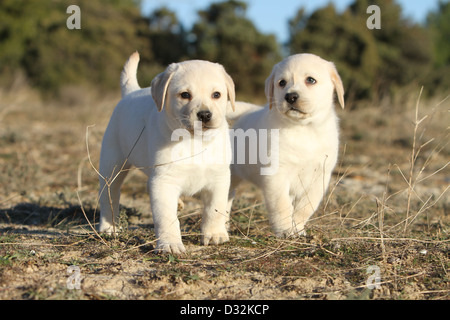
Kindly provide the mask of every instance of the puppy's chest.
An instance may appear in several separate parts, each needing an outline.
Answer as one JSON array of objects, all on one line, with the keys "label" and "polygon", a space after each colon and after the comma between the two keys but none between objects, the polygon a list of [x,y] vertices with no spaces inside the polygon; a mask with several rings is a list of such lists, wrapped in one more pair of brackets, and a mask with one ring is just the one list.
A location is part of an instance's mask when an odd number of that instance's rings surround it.
[{"label": "puppy's chest", "polygon": [[226,136],[220,135],[213,140],[193,138],[189,136],[181,141],[172,143],[171,147],[160,153],[159,161],[164,158],[167,161],[182,165],[188,164],[201,166],[210,165],[220,165],[229,164],[231,160],[231,147]]},{"label": "puppy's chest", "polygon": [[227,171],[227,167],[216,166],[200,165],[184,165],[178,166],[175,170],[170,173],[175,179],[177,183],[181,190],[181,193],[185,195],[192,195],[204,189],[208,189],[217,182],[225,178],[229,177],[229,171]]},{"label": "puppy's chest", "polygon": [[301,132],[293,134],[290,132],[282,132],[280,135],[279,151],[280,163],[292,168],[296,168],[300,170],[307,168],[310,170],[313,167],[322,166],[327,159],[332,161],[336,157],[337,143],[333,137],[321,137],[315,134],[308,132]]},{"label": "puppy's chest", "polygon": [[178,189],[185,195],[192,195],[204,189],[208,189],[218,181],[222,181],[224,177],[229,180],[230,173],[229,168],[231,148],[229,144],[224,143],[219,140],[203,141],[200,139],[185,139],[178,142],[174,142],[169,148],[163,149],[156,155],[157,163],[163,164],[158,167],[156,175]]}]

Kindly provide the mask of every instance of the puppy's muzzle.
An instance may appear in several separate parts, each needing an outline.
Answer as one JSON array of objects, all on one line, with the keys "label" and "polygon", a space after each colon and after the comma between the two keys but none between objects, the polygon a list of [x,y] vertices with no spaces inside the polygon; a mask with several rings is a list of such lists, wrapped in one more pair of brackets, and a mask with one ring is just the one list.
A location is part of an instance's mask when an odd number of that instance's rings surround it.
[{"label": "puppy's muzzle", "polygon": [[213,114],[209,111],[199,111],[197,114],[197,116],[198,120],[205,124],[211,121]]}]

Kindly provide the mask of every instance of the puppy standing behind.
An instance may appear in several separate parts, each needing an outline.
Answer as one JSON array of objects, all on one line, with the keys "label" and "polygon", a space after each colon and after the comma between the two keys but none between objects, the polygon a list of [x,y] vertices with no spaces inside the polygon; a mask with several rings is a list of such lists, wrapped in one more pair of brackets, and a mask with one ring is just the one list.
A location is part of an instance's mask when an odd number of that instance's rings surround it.
[{"label": "puppy standing behind", "polygon": [[157,242],[157,250],[174,253],[186,252],[182,242],[179,222],[177,216],[177,202],[181,194],[192,195],[200,191],[204,204],[202,227],[203,241],[205,245],[209,243],[219,244],[229,240],[226,225],[229,216],[226,212],[230,178],[231,145],[229,139],[229,131],[225,116],[228,98],[234,110],[235,91],[233,81],[221,65],[205,61],[195,60],[172,64],[152,81],[151,88],[140,89],[136,77],[139,56],[136,51],[128,60],[121,75],[122,99],[115,108],[103,138],[100,160],[100,189],[99,193],[101,210],[99,231],[114,232],[118,221],[119,209],[120,188],[129,169],[134,166],[142,170],[148,177],[148,186]]},{"label": "puppy standing behind", "polygon": [[[232,164],[232,178],[229,201],[229,212],[235,193],[235,187],[241,179],[249,180],[262,189],[273,232],[280,237],[286,237],[303,232],[305,224],[318,207],[328,187],[332,172],[337,161],[338,149],[338,121],[334,108],[333,96],[336,89],[340,105],[344,108],[344,89],[334,64],[312,54],[300,54],[291,56],[274,66],[272,73],[266,81],[265,92],[269,103],[267,107],[254,112],[254,105],[243,104],[242,108],[252,110],[239,118],[234,125],[235,129],[275,130],[279,130],[279,147],[270,149],[278,151],[278,155],[272,153],[271,158],[276,157],[278,169],[272,175],[261,175],[262,170],[265,166],[259,162],[255,164],[240,164],[236,162]],[[245,152],[236,149],[234,153]],[[242,103],[237,103],[239,110]]]}]

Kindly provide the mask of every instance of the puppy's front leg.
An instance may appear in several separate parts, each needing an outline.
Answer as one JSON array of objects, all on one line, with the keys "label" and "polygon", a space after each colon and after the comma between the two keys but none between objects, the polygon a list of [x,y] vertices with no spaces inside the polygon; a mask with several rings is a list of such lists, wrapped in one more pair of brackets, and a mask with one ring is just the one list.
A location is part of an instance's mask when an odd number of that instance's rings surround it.
[{"label": "puppy's front leg", "polygon": [[179,194],[177,190],[176,186],[166,183],[154,177],[149,179],[149,189],[152,213],[155,227],[155,232],[157,240],[156,251],[177,254],[185,253],[186,251],[184,246],[182,243],[180,225],[177,216],[177,210]]},{"label": "puppy's front leg", "polygon": [[304,233],[304,228],[306,223],[309,219],[314,213],[317,209],[322,200],[327,188],[328,183],[324,185],[322,176],[321,176],[311,183],[311,184],[304,192],[298,201],[295,203],[293,216],[295,227],[298,233]]},{"label": "puppy's front leg", "polygon": [[229,211],[227,213],[229,184],[229,177],[223,183],[216,183],[211,190],[206,189],[202,191],[202,197],[204,205],[202,228],[203,239],[202,241],[204,245],[208,245],[210,243],[217,245],[229,241],[229,238],[227,228],[227,223],[229,219]]},{"label": "puppy's front leg", "polygon": [[[265,184],[263,191],[266,205],[272,230],[277,237],[287,237],[294,234],[293,209],[292,200],[289,194],[289,187],[287,184],[281,185],[274,183]],[[277,179],[274,179],[275,182]]]}]

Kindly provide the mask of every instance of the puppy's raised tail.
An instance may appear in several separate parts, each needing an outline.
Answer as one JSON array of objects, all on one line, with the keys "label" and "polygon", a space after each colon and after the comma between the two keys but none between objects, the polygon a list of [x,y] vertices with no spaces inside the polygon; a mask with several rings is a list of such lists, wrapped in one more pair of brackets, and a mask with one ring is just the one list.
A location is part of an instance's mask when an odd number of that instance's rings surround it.
[{"label": "puppy's raised tail", "polygon": [[132,92],[140,89],[137,79],[137,69],[140,58],[139,53],[136,51],[128,58],[121,73],[120,81],[122,97],[123,97]]}]

